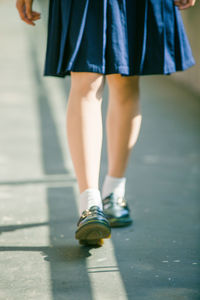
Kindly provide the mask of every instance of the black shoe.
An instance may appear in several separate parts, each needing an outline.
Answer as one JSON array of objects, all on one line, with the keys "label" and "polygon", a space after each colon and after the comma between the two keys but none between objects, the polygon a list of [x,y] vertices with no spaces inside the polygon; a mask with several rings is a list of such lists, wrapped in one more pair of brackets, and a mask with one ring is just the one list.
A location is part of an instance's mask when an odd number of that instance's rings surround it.
[{"label": "black shoe", "polygon": [[96,245],[100,245],[104,242],[103,241],[102,239],[106,238],[110,238],[111,234],[111,229],[109,223],[109,222],[106,217],[102,210],[97,206],[93,206],[89,208],[91,209],[84,210],[77,224],[78,228],[75,234],[75,238],[79,240],[80,244]]},{"label": "black shoe", "polygon": [[109,221],[111,227],[121,227],[130,225],[133,222],[129,214],[130,210],[126,201],[124,197],[119,197],[117,196],[113,193],[112,193],[102,200],[103,204],[103,210],[106,216]]}]

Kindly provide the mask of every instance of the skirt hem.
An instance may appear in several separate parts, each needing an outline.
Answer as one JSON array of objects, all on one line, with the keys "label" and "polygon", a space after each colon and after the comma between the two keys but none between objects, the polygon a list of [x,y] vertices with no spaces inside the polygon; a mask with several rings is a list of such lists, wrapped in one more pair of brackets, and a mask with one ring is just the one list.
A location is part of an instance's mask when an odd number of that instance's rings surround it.
[{"label": "skirt hem", "polygon": [[174,68],[174,66],[167,68],[167,70],[163,71],[159,70],[151,71],[146,71],[140,72],[134,71],[130,71],[130,68],[127,66],[118,66],[117,68],[109,70],[109,71],[105,68],[90,64],[89,65],[81,66],[73,68],[68,68],[63,72],[57,72],[57,73],[46,70],[43,74],[43,76],[46,76],[63,77],[72,75],[70,73],[71,71],[76,72],[90,72],[99,73],[103,75],[120,74],[123,76],[140,76],[161,75],[169,75],[176,72],[183,71],[195,65],[195,61],[194,60],[190,60],[185,62],[184,61],[184,66]]}]

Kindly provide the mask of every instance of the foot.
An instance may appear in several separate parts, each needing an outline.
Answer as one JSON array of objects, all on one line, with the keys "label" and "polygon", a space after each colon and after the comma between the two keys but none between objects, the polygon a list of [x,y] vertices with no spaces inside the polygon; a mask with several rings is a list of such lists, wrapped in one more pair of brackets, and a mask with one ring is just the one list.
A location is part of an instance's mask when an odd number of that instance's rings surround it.
[{"label": "foot", "polygon": [[109,223],[109,222],[106,217],[102,210],[97,206],[93,206],[88,209],[84,210],[77,224],[78,227],[75,234],[75,239],[79,240],[80,244],[93,245],[102,245],[104,237],[105,238],[110,238],[111,234],[111,229]]},{"label": "foot", "polygon": [[115,193],[110,193],[109,195],[102,200],[103,204],[103,210],[106,216],[109,221],[111,227],[121,227],[130,225],[133,222],[129,214],[130,210],[127,203],[124,197],[119,197],[114,194]]}]

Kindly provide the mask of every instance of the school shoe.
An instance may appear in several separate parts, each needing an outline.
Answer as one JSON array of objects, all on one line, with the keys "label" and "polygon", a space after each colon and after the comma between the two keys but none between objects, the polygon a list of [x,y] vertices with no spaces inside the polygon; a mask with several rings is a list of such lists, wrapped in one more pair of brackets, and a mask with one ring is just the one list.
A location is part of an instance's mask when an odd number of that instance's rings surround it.
[{"label": "school shoe", "polygon": [[109,221],[111,227],[121,227],[130,225],[133,221],[130,216],[130,210],[126,201],[124,197],[120,197],[114,194],[115,193],[110,193],[109,195],[102,200],[103,206],[103,210],[106,216]]},{"label": "school shoe", "polygon": [[78,227],[75,233],[75,238],[80,241],[79,242],[80,244],[91,245],[102,245],[103,243],[103,239],[108,238],[110,238],[111,234],[111,228],[109,222],[106,217],[103,211],[97,206],[93,206],[88,209],[84,210],[77,224]]}]

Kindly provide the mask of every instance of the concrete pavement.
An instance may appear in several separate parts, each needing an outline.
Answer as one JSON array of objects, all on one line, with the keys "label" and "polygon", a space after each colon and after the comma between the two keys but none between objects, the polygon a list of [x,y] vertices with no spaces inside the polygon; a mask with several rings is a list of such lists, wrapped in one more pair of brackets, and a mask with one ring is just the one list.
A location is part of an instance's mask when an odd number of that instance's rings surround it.
[{"label": "concrete pavement", "polygon": [[[19,20],[12,1],[0,1],[0,35],[2,40],[0,55],[0,224],[0,299],[5,300],[51,300],[111,300],[115,299],[126,300],[198,300],[200,296],[199,285],[199,246],[200,151],[199,131],[200,127],[200,96],[171,82],[169,78],[157,76],[141,78],[141,101],[143,120],[140,137],[131,157],[127,171],[127,187],[126,196],[131,208],[134,219],[133,226],[121,229],[112,229],[112,240],[106,240],[103,247],[96,249],[79,246],[74,237],[78,216],[77,203],[78,191],[65,136],[65,112],[71,79],[47,78],[42,77],[44,53],[45,32],[41,22],[34,28],[27,26]],[[100,187],[107,169],[105,126],[100,179]],[[103,108],[103,119],[105,124],[108,90],[105,86]]]}]

